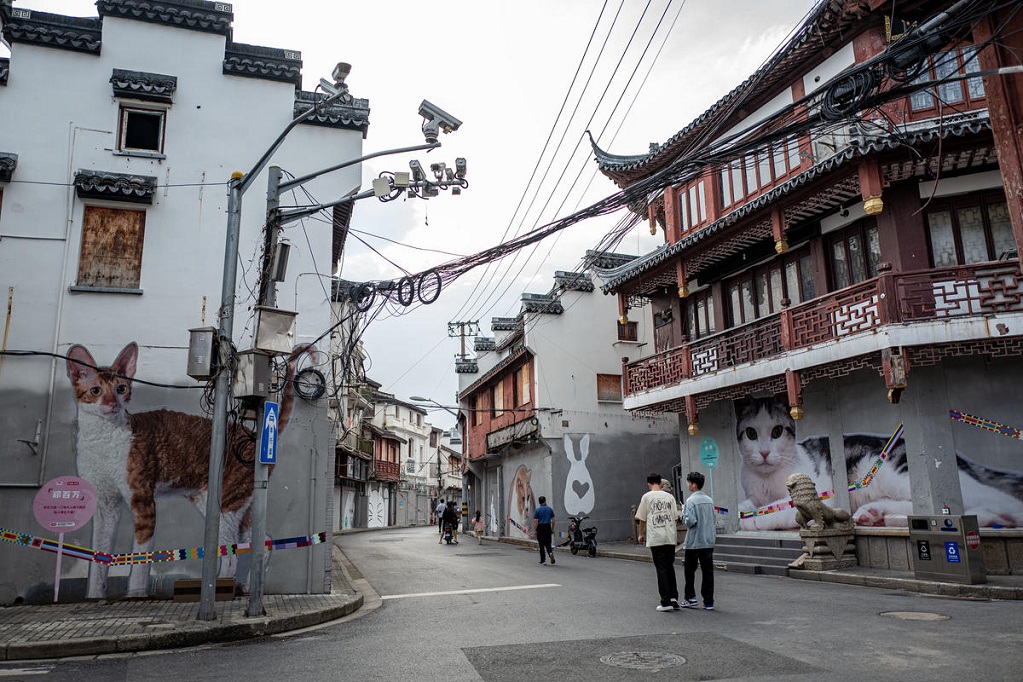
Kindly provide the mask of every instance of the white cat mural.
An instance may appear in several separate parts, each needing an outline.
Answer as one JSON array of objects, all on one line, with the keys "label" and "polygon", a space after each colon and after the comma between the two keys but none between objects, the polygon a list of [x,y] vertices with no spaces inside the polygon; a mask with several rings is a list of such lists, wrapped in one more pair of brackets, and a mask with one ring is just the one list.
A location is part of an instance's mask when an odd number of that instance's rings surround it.
[{"label": "white cat mural", "polygon": [[592,478],[585,462],[589,455],[590,434],[584,434],[578,442],[578,450],[576,450],[574,440],[568,435],[564,435],[564,444],[565,452],[570,464],[569,470],[566,477],[566,484],[563,501],[566,510],[569,515],[589,514],[593,510],[595,503],[595,492]]},{"label": "white cat mural", "polygon": [[[797,472],[809,475],[821,493],[835,486],[829,440],[826,436],[812,436],[797,441],[795,425],[783,395],[768,398],[750,398],[736,401],[736,436],[741,459],[740,482],[746,497],[738,506],[740,514],[771,505],[787,506],[789,496],[785,483],[789,475]],[[996,469],[976,463],[957,453],[956,459],[966,515],[976,515],[980,526],[1023,527],[1023,472]],[[859,526],[906,526],[912,506],[905,441],[896,442],[888,459],[868,486],[850,492],[853,520]],[[849,433],[842,435],[849,482],[862,481],[889,437],[882,434]],[[779,530],[796,528],[795,509],[787,508],[772,513],[740,520],[740,530]],[[825,502],[834,507],[834,499]]]}]

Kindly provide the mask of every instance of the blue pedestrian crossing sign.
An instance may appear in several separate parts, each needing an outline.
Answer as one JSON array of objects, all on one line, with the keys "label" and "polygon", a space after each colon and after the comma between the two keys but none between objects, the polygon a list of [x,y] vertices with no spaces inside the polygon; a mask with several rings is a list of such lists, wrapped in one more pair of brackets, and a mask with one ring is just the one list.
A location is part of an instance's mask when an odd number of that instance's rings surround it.
[{"label": "blue pedestrian crossing sign", "polygon": [[277,464],[277,446],[279,427],[278,423],[279,409],[279,403],[266,401],[263,415],[259,451],[259,463],[264,464]]}]

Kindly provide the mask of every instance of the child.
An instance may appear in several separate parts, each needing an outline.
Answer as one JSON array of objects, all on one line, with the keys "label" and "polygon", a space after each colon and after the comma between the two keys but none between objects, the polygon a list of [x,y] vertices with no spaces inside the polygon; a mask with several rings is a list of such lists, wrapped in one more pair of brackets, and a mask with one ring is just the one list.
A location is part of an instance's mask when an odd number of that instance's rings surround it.
[{"label": "child", "polygon": [[473,523],[473,530],[478,540],[478,544],[482,544],[482,539],[485,528],[485,523],[481,516],[481,511],[476,511]]}]

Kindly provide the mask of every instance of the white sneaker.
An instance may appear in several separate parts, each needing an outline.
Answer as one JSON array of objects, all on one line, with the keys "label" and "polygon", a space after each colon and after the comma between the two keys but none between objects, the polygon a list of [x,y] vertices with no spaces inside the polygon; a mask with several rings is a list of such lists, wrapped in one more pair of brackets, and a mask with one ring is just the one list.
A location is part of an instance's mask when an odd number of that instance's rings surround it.
[{"label": "white sneaker", "polygon": [[656,610],[660,612],[672,611],[675,609],[670,605],[665,606],[661,605],[657,605]]}]

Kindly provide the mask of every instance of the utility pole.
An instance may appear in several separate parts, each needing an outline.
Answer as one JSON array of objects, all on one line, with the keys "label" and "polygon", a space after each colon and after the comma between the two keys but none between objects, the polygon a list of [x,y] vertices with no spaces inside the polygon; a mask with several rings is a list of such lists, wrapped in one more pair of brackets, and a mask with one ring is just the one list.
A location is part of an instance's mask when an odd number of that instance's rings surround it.
[{"label": "utility pole", "polygon": [[448,322],[448,333],[449,337],[460,337],[461,347],[461,351],[459,355],[459,359],[463,360],[467,357],[466,346],[466,337],[471,336],[477,336],[480,334],[479,321],[458,321],[458,322]]},{"label": "utility pole", "polygon": [[[254,457],[254,480],[253,497],[251,505],[252,515],[249,592],[249,599],[246,612],[247,617],[255,617],[266,615],[262,604],[263,588],[268,485],[269,481],[269,465],[260,462],[258,457]],[[280,227],[277,217],[277,210],[279,206],[279,186],[283,173],[279,166],[270,166],[268,177],[265,250],[260,274],[259,305],[271,307],[276,307],[276,283],[271,275],[270,270],[276,248]]]}]

